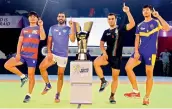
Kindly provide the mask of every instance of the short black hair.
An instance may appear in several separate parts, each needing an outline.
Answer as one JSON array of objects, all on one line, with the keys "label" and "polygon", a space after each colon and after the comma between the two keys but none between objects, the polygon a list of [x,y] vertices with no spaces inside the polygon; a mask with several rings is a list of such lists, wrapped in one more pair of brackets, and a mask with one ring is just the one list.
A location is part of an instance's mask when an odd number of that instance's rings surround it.
[{"label": "short black hair", "polygon": [[116,19],[116,14],[112,13],[109,13],[108,16],[115,16]]},{"label": "short black hair", "polygon": [[60,14],[64,14],[66,19],[66,14],[63,12],[59,12],[58,15]]},{"label": "short black hair", "polygon": [[37,17],[38,19],[39,17],[39,15],[34,11],[32,11],[28,13],[28,17],[33,15]]},{"label": "short black hair", "polygon": [[147,8],[148,8],[152,11],[153,11],[153,7],[150,5],[146,5],[142,7],[144,8],[142,9]]}]

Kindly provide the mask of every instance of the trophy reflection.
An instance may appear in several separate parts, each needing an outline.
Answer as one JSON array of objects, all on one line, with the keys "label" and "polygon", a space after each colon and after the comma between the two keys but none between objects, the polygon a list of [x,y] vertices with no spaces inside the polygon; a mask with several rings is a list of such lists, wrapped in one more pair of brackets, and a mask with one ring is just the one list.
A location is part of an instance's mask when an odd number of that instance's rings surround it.
[{"label": "trophy reflection", "polygon": [[75,22],[76,29],[76,33],[78,48],[78,53],[76,55],[77,60],[88,60],[87,49],[87,44],[90,32],[92,28],[93,22],[88,22],[84,23],[84,30],[82,31],[80,24],[77,22]]}]

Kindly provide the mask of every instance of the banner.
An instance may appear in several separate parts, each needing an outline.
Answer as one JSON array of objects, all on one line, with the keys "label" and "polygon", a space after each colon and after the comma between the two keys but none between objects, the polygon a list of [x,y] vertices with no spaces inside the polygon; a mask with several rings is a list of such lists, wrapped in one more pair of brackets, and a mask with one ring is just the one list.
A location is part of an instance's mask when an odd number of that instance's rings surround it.
[{"label": "banner", "polygon": [[22,16],[0,16],[0,28],[22,28]]},{"label": "banner", "polygon": [[[102,54],[100,48],[101,47],[88,47],[88,51],[91,56],[100,56]],[[123,47],[123,49],[122,56],[125,57],[130,57],[134,52],[134,47]],[[76,55],[78,51],[77,52],[78,48],[79,47],[69,47],[69,56],[76,56]]]},{"label": "banner", "polygon": [[[101,47],[88,47],[88,51],[91,56],[100,56],[102,54],[100,48]],[[130,57],[134,52],[134,47],[123,47],[123,49],[122,56],[125,57]],[[69,49],[68,54],[69,52],[68,56],[76,56],[76,55],[78,52],[78,47],[69,47]],[[42,48],[41,52],[43,56],[46,56],[47,54],[47,47],[46,46]]]}]

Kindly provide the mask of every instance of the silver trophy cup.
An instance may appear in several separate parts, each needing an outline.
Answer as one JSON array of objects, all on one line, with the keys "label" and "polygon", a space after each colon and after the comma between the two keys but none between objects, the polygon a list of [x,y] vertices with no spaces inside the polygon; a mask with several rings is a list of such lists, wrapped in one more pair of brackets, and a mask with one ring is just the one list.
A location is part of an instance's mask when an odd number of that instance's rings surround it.
[{"label": "silver trophy cup", "polygon": [[90,32],[92,28],[93,22],[88,22],[84,23],[84,29],[82,32],[80,24],[76,22],[75,21],[76,29],[76,34],[78,46],[78,54],[75,56],[77,56],[77,60],[88,60],[87,51],[87,44]]}]

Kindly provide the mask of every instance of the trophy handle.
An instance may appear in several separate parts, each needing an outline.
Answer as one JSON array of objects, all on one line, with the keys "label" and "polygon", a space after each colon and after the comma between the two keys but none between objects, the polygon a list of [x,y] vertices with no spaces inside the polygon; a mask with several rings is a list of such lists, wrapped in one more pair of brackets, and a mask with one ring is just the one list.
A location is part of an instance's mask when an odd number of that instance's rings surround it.
[{"label": "trophy handle", "polygon": [[78,33],[82,32],[81,31],[81,27],[79,23],[78,22],[74,22],[77,34]]},{"label": "trophy handle", "polygon": [[89,33],[91,31],[93,23],[91,20],[90,22],[88,22],[84,23],[84,31],[88,32]]}]

